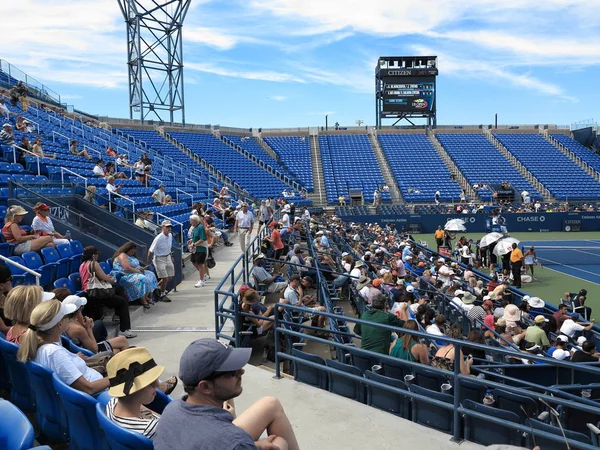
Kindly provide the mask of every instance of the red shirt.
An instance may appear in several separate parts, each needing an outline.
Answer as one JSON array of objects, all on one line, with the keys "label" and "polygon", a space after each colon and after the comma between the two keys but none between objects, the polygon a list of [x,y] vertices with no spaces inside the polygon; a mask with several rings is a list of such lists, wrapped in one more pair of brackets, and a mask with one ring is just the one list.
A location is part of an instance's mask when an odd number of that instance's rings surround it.
[{"label": "red shirt", "polygon": [[275,229],[274,229],[271,236],[273,248],[276,250],[282,249],[284,247],[279,230]]}]

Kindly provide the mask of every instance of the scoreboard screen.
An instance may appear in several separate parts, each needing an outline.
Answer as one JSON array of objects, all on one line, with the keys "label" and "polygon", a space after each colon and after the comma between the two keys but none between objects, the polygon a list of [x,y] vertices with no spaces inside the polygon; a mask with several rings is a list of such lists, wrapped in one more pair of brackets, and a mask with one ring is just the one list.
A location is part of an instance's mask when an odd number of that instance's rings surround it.
[{"label": "scoreboard screen", "polygon": [[414,113],[428,113],[435,112],[435,77],[431,76],[419,77],[389,76],[382,79],[382,88],[381,97],[383,101],[383,112],[388,114],[409,112]]}]

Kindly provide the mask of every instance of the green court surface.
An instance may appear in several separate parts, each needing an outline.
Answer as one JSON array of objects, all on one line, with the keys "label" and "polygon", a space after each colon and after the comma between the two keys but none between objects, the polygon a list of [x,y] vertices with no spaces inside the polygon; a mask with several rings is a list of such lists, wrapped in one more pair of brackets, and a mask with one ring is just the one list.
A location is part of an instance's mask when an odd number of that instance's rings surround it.
[{"label": "green court surface", "polygon": [[[546,267],[536,266],[534,276],[536,280],[531,283],[523,284],[522,290],[530,294],[541,298],[546,302],[556,305],[564,292],[577,292],[581,289],[586,289],[588,292],[586,305],[592,307],[592,317],[600,322],[600,285],[596,283],[560,272],[556,266]],[[530,242],[537,241],[580,241],[584,240],[597,241],[600,248],[600,232],[579,232],[575,233],[561,232],[546,232],[542,233],[525,232],[521,233],[510,233],[511,236],[522,241]],[[435,241],[432,235],[414,235],[414,239],[427,241],[429,248],[435,248]],[[457,237],[464,236],[475,241],[483,237],[484,233],[457,233]],[[588,265],[587,270],[600,273],[600,266]]]}]

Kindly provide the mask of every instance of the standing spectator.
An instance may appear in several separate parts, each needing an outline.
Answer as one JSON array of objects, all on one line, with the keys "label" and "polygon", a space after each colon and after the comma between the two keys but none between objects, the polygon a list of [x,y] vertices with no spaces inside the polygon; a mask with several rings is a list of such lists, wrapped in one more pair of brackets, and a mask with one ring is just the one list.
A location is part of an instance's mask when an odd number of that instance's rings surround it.
[{"label": "standing spectator", "polygon": [[161,233],[155,237],[148,251],[148,260],[153,262],[159,282],[160,294],[160,301],[168,302],[172,301],[166,295],[166,291],[168,283],[175,274],[174,264],[171,255],[172,251],[173,237],[171,231],[172,225],[169,220],[164,220],[161,224]]},{"label": "standing spectator", "polygon": [[441,194],[439,190],[440,189],[436,190],[435,195],[434,193],[434,198],[436,205],[438,205],[440,204],[440,200]]},{"label": "standing spectator", "polygon": [[195,285],[196,288],[205,286],[205,281],[207,274],[206,260],[208,253],[208,248],[207,235],[205,227],[198,215],[191,215],[189,219],[192,230],[192,234],[190,239],[187,244],[192,254],[191,259],[192,263],[199,273],[199,280]]},{"label": "standing spectator", "polygon": [[[361,348],[367,350],[387,355],[389,353],[391,341],[391,331],[385,329],[364,325],[357,323],[354,328],[354,332],[358,335],[362,337]],[[364,312],[359,319],[375,323],[395,326],[400,328],[404,326],[404,321],[400,320],[393,314],[387,312],[387,299],[382,293],[374,297],[372,303],[372,309]]]},{"label": "standing spectator", "polygon": [[259,209],[259,227],[256,234],[260,234],[261,228],[262,228],[264,224],[265,226],[269,224],[269,223],[272,219],[273,214],[271,208],[267,206],[265,200],[261,200],[261,203]]},{"label": "standing spectator", "polygon": [[246,238],[250,236],[252,232],[254,223],[254,216],[252,212],[248,211],[248,205],[246,202],[242,202],[241,206],[242,206],[241,210],[237,212],[236,217],[236,221],[234,227],[234,233],[239,230],[239,235],[240,245],[242,253],[245,253],[247,245]]},{"label": "standing spectator", "polygon": [[165,187],[164,185],[160,185],[155,191],[152,195],[152,197],[156,203],[160,205],[164,205],[165,203],[166,195],[165,191]]},{"label": "standing spectator", "polygon": [[142,158],[139,158],[141,159],[134,163],[133,168],[135,170],[135,174],[136,178],[142,185],[146,185],[145,166],[145,165],[142,160]]},{"label": "standing spectator", "polygon": [[75,156],[83,156],[87,158],[87,159],[91,161],[93,159],[88,153],[85,149],[80,151],[79,152],[78,145],[78,141],[76,140],[72,140],[69,149],[71,154]]},{"label": "standing spectator", "polygon": [[438,227],[434,234],[434,239],[435,237],[437,247],[437,251],[443,246],[445,233],[444,232],[441,225],[438,225]]},{"label": "standing spectator", "polygon": [[53,236],[39,236],[34,234],[30,234],[24,230],[19,226],[27,212],[22,206],[14,205],[8,208],[5,218],[5,223],[2,232],[7,243],[16,244],[16,246],[13,250],[14,255],[19,256],[26,252],[33,251],[37,252],[43,248],[50,247],[54,247]]},{"label": "standing spectator", "polygon": [[521,289],[521,269],[523,264],[524,256],[520,249],[518,247],[516,243],[512,243],[512,251],[510,255],[510,259],[512,272],[513,276],[513,285],[517,288]]},{"label": "standing spectator", "polygon": [[4,119],[9,121],[10,115],[15,113],[10,112],[8,108],[5,103],[5,100],[2,98],[0,98],[0,115],[4,115]]},{"label": "standing spectator", "polygon": [[38,236],[52,236],[54,245],[67,244],[70,242],[66,237],[55,231],[54,226],[50,217],[50,207],[44,203],[38,202],[32,209],[36,212],[36,215],[32,222],[32,227]]},{"label": "standing spectator", "polygon": [[[199,339],[190,344],[181,357],[179,377],[183,383],[186,394],[182,399],[173,401],[165,408],[159,422],[153,442],[155,450],[188,449],[201,448],[205,450],[246,449],[281,449],[298,450],[299,448],[293,429],[279,401],[273,397],[262,398],[234,420],[234,413],[228,401],[242,394],[241,378],[251,353],[251,349],[226,347],[215,339]],[[266,430],[268,437],[259,441],[260,437]]]},{"label": "standing spectator", "polygon": [[279,230],[279,224],[274,221],[268,225],[272,228],[272,232],[270,237],[265,237],[265,241],[266,240],[271,243],[274,251],[273,259],[280,259],[283,253],[284,247]]},{"label": "standing spectator", "polygon": [[87,187],[86,192],[84,195],[83,200],[93,204],[96,204],[95,196],[97,187],[92,185]]}]

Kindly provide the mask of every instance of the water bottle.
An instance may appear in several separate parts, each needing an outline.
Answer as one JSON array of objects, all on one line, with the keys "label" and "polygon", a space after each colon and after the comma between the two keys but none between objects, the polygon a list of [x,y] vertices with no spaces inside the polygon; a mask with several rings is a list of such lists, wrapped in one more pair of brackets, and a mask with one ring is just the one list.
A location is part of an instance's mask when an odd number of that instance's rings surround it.
[{"label": "water bottle", "polygon": [[495,401],[493,396],[491,392],[491,390],[487,390],[483,400],[484,405],[488,406],[492,406],[493,405]]},{"label": "water bottle", "polygon": [[71,234],[70,230],[67,230],[65,234],[65,238],[69,240],[71,240]]}]

